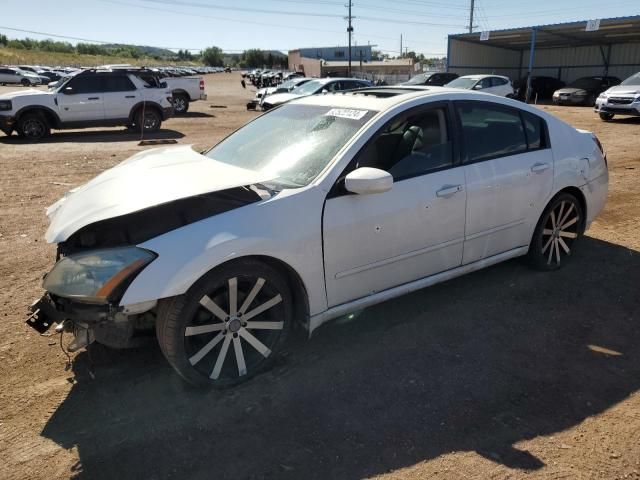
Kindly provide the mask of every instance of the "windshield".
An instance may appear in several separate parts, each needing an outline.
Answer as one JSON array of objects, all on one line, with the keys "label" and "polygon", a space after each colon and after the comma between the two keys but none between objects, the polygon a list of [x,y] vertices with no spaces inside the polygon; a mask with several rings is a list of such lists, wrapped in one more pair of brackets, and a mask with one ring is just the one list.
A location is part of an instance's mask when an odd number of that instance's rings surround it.
[{"label": "windshield", "polygon": [[296,84],[298,82],[292,81],[294,80],[289,80],[282,83],[277,87],[276,92],[278,93],[287,92],[291,90]]},{"label": "windshield", "polygon": [[640,72],[639,72],[624,80],[621,84],[622,85],[635,85],[640,86]]},{"label": "windshield", "polygon": [[363,110],[336,108],[325,106],[287,104],[258,118],[240,129],[204,154],[209,158],[242,168],[270,174],[273,181],[289,187],[298,187],[308,185],[324,169],[338,152],[376,112],[369,110]]},{"label": "windshield", "polygon": [[432,75],[433,74],[428,74],[424,73],[422,74],[416,75],[406,82],[403,83],[406,85],[421,85],[425,83]]},{"label": "windshield", "polygon": [[58,81],[59,83],[55,90],[56,92],[60,92],[65,85],[74,77],[72,76],[66,76],[68,77],[63,77]]},{"label": "windshield", "polygon": [[593,89],[598,87],[601,83],[601,79],[592,78],[588,77],[584,77],[579,79],[578,79],[567,86],[570,88],[589,89]]},{"label": "windshield", "polygon": [[446,84],[447,87],[466,89],[471,89],[477,83],[478,79],[460,77]]},{"label": "windshield", "polygon": [[304,85],[295,88],[294,93],[301,95],[309,95],[313,94],[322,89],[325,84],[319,80],[315,80],[304,84]]}]

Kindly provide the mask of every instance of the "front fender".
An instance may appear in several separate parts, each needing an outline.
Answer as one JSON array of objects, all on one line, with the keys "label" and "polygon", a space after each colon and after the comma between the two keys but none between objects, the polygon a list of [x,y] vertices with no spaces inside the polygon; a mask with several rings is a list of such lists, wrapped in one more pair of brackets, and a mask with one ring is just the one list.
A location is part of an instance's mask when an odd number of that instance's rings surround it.
[{"label": "front fender", "polygon": [[269,201],[254,204],[211,217],[164,234],[139,245],[158,254],[157,258],[136,277],[125,293],[120,303],[123,306],[184,294],[196,281],[213,268],[234,259],[250,256],[264,256],[273,258],[286,264],[298,274],[308,294],[310,313],[314,314],[323,311],[327,308],[324,279],[321,233],[321,218],[324,193],[316,188],[308,188],[302,192],[290,194],[283,192]]}]

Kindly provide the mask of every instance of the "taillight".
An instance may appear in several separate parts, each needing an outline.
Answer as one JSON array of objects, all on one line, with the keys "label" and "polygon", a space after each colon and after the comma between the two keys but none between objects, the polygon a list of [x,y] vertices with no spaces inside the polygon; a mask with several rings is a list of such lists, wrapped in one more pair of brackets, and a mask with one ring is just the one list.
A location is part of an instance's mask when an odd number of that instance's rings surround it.
[{"label": "taillight", "polygon": [[201,79],[200,82],[199,87],[200,85],[200,90],[204,90],[205,88],[205,84],[204,79]]},{"label": "taillight", "polygon": [[592,134],[592,137],[594,141],[598,147],[602,154],[605,161],[605,163],[608,167],[607,157],[602,144],[599,140],[597,136],[594,134]]}]

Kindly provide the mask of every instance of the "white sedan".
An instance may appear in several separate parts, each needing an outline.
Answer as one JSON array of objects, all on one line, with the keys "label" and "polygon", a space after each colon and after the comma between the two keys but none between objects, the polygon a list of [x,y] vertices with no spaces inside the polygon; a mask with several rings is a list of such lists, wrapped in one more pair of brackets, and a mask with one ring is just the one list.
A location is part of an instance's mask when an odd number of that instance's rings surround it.
[{"label": "white sedan", "polygon": [[60,330],[76,331],[73,350],[95,341],[118,348],[134,344],[139,332],[154,325],[163,354],[179,374],[193,384],[233,385],[261,371],[272,360],[295,322],[310,332],[332,318],[516,257],[527,256],[533,267],[553,271],[570,259],[583,233],[605,205],[609,174],[602,147],[592,133],[578,130],[533,106],[491,95],[444,88],[425,89],[381,88],[347,93],[306,97],[286,104],[253,120],[202,155],[185,146],[144,150],[71,192],[47,210],[51,223],[45,239],[58,245],[59,260],[44,279],[45,294],[34,306],[28,323],[41,332],[57,321]]},{"label": "white sedan", "polygon": [[456,78],[447,84],[446,87],[473,90],[505,97],[514,98],[514,90],[511,81],[508,77],[496,75],[468,75]]}]

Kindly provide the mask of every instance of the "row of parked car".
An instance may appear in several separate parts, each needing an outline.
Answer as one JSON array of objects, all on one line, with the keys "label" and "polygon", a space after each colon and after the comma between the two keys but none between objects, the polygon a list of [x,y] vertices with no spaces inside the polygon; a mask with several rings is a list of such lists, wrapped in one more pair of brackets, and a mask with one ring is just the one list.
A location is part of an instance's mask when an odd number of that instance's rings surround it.
[{"label": "row of parked car", "polygon": [[[601,119],[607,121],[613,119],[615,114],[640,116],[640,72],[633,75],[624,81],[612,76],[595,76],[579,78],[568,85],[556,78],[543,76],[532,76],[530,83],[527,77],[513,83],[507,76],[483,74],[460,76],[454,73],[442,72],[424,72],[399,85],[402,86],[447,87],[472,90],[526,101],[527,88],[530,88],[529,99],[550,100],[559,105],[579,105],[594,106]],[[259,88],[254,99],[247,104],[247,108],[267,110],[281,104],[302,96],[363,88],[373,84],[368,80],[348,78],[305,78],[290,72],[273,86],[266,82],[266,86]],[[261,71],[254,71],[244,75],[258,85],[262,84]]]}]

